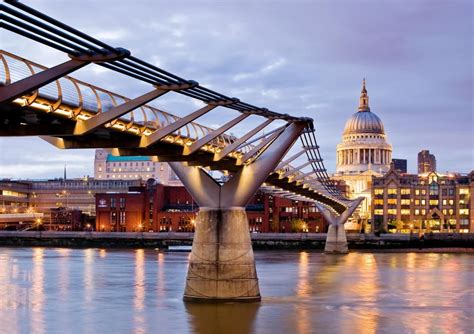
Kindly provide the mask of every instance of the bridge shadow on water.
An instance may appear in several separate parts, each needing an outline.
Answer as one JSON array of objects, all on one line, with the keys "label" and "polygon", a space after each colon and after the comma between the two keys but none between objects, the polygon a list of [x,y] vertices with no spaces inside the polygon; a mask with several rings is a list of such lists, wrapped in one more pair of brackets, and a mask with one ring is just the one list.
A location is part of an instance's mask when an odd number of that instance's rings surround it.
[{"label": "bridge shadow on water", "polygon": [[217,304],[195,303],[185,303],[185,308],[188,315],[189,323],[191,331],[197,333],[217,334],[224,333],[229,334],[236,333],[249,333],[254,332],[254,325],[257,313],[261,303],[229,303]]}]

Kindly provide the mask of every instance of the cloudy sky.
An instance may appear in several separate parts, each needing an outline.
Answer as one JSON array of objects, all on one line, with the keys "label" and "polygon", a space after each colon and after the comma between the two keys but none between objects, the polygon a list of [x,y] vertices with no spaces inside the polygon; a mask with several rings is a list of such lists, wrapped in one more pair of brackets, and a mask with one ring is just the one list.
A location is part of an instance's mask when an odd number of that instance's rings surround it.
[{"label": "cloudy sky", "polygon": [[[437,158],[439,171],[468,172],[474,168],[473,41],[473,4],[470,0],[390,1],[202,1],[23,1],[46,13],[110,44],[127,48],[136,56],[177,74],[244,101],[276,111],[313,118],[326,167],[332,173],[335,169],[335,149],[340,140],[345,121],[357,110],[362,78],[366,77],[371,109],[383,120],[388,140],[393,146],[393,157],[408,159],[409,172],[415,172],[417,152],[428,148]],[[0,178],[44,178],[61,176],[64,164],[68,165],[68,176],[75,177],[93,174],[93,150],[60,151],[38,138],[0,138]],[[72,76],[130,97],[136,96],[150,89],[145,84],[104,70],[95,64],[75,72]],[[67,59],[63,54],[8,32],[1,31],[1,48],[50,67]],[[182,115],[194,110],[198,103],[170,95],[153,102],[161,108]],[[229,115],[221,108],[204,120],[207,125],[218,124]],[[249,128],[252,124],[242,124],[241,131]]]}]

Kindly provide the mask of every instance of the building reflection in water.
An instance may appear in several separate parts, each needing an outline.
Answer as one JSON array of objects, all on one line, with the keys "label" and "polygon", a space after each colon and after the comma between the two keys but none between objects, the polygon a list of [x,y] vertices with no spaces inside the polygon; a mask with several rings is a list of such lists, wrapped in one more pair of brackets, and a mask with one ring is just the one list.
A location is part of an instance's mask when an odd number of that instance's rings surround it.
[{"label": "building reflection in water", "polygon": [[84,293],[85,303],[89,305],[93,302],[94,288],[95,284],[94,283],[94,275],[93,271],[94,267],[94,263],[95,249],[84,249],[84,266],[83,271],[84,269],[83,275]]},{"label": "building reflection in water", "polygon": [[[416,331],[416,333],[431,333],[435,328],[437,332],[444,333],[456,333],[461,326],[459,314],[458,305],[461,296],[457,295],[452,295],[448,297],[443,296],[442,292],[450,292],[459,282],[457,277],[451,273],[454,273],[462,271],[457,261],[450,261],[451,254],[425,254],[409,253],[400,262],[398,269],[402,274],[404,278],[396,288],[400,297],[405,301],[405,305],[401,305],[399,312],[405,315],[400,317],[400,321],[403,327]],[[406,306],[412,311],[406,313]],[[442,315],[439,314],[439,309],[443,309]],[[439,291],[439,293],[432,293],[435,291]],[[423,312],[423,316],[419,315]]]},{"label": "building reflection in water", "polygon": [[[26,304],[24,292],[17,284],[11,283],[20,280],[27,280],[27,275],[25,272],[21,272],[19,267],[15,260],[10,255],[8,252],[4,253],[0,251],[0,315],[8,312],[10,316],[1,318],[0,328],[2,328],[6,331],[17,327],[18,317],[17,311],[22,305]],[[8,311],[13,309],[13,313]]]},{"label": "building reflection in water", "polygon": [[157,274],[157,296],[159,299],[164,297],[166,293],[165,286],[166,288],[165,279],[165,256],[162,252],[158,253],[158,260],[157,265],[158,263]]},{"label": "building reflection in water", "polygon": [[134,300],[134,333],[147,333],[146,327],[145,310],[145,253],[144,249],[136,249],[135,252],[135,277]]},{"label": "building reflection in water", "polygon": [[70,284],[69,280],[70,266],[69,268],[70,260],[69,256],[73,250],[65,248],[60,248],[55,251],[59,254],[59,265],[58,274],[57,285],[59,292],[60,299],[63,301],[67,301],[69,296]]},{"label": "building reflection in water", "polygon": [[185,303],[186,312],[188,313],[190,328],[193,333],[219,334],[223,333],[228,334],[238,334],[255,332],[254,328],[257,312],[261,303],[231,303],[227,304]]},{"label": "building reflection in water", "polygon": [[44,249],[39,247],[33,249],[33,263],[32,274],[31,301],[31,309],[32,313],[30,318],[31,320],[31,329],[34,329],[34,332],[41,333],[45,333],[44,310],[45,295],[44,292],[45,277],[44,268]]}]

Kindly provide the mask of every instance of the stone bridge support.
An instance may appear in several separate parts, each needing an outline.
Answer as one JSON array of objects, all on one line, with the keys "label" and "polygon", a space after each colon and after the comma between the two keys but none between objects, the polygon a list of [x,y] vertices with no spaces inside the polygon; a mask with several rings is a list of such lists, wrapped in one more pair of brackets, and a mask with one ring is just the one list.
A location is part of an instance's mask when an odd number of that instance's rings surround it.
[{"label": "stone bridge support", "polygon": [[348,253],[348,247],[346,234],[344,224],[364,199],[365,198],[361,197],[353,201],[349,207],[342,213],[338,216],[336,215],[326,207],[322,204],[316,203],[316,206],[323,215],[325,219],[329,222],[329,226],[326,240],[325,249],[325,253],[336,254],[344,254]]},{"label": "stone bridge support", "polygon": [[245,206],[266,179],[269,174],[275,168],[306,126],[306,122],[296,122],[287,126],[283,132],[250,164],[243,165],[241,169],[230,177],[228,181],[221,186],[201,168],[196,166],[190,166],[182,162],[174,162],[168,163],[201,208],[196,221],[195,234],[189,264],[184,295],[184,301],[198,301],[221,302],[231,301],[246,302],[261,301],[258,281]]}]

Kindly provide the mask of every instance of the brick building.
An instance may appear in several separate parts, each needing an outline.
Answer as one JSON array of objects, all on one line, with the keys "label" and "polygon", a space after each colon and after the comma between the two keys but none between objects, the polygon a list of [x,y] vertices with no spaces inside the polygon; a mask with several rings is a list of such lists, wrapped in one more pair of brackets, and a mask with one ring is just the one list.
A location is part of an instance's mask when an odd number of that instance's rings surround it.
[{"label": "brick building", "polygon": [[[130,187],[129,192],[113,192],[96,194],[96,230],[101,231],[121,231],[125,232],[150,231],[156,232],[163,231],[190,232],[194,230],[194,225],[197,214],[199,208],[185,188],[181,186],[166,186],[150,180],[144,187]],[[246,207],[250,232],[326,232],[326,225],[321,215],[311,203],[291,200],[278,197],[259,191],[252,199]]]}]

